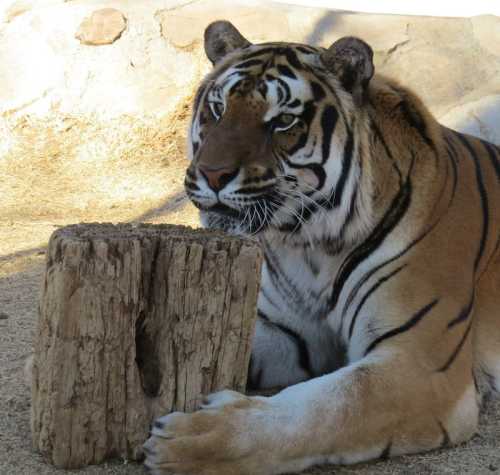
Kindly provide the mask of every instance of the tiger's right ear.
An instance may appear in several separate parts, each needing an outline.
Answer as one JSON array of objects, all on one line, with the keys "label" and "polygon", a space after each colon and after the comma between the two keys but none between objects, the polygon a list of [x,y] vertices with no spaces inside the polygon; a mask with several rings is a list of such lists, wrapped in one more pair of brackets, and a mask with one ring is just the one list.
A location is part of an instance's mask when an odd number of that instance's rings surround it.
[{"label": "tiger's right ear", "polygon": [[251,45],[251,43],[243,37],[239,31],[228,21],[216,21],[208,25],[209,26],[205,29],[204,40],[205,51],[208,58],[214,65],[222,59],[229,53],[238,49]]},{"label": "tiger's right ear", "polygon": [[334,43],[319,56],[324,66],[338,78],[344,89],[351,93],[354,101],[357,106],[361,105],[365,97],[368,84],[374,73],[373,56],[373,52],[370,46],[362,40],[354,37],[344,37]]}]

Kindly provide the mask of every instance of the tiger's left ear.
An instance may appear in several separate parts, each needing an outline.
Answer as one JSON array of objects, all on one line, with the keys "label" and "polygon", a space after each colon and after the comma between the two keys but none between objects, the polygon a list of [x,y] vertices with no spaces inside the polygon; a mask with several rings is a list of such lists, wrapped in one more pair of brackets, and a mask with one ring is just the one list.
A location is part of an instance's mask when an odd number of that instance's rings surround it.
[{"label": "tiger's left ear", "polygon": [[374,72],[373,57],[373,52],[370,46],[360,39],[353,37],[344,37],[334,43],[320,55],[321,63],[331,72],[336,75],[345,89],[352,94],[355,104],[359,107],[364,101],[368,84]]},{"label": "tiger's left ear", "polygon": [[229,53],[233,51],[250,45],[251,43],[243,37],[239,31],[228,21],[214,21],[206,27],[204,35],[204,41],[205,51],[208,58],[214,65],[222,59]]}]

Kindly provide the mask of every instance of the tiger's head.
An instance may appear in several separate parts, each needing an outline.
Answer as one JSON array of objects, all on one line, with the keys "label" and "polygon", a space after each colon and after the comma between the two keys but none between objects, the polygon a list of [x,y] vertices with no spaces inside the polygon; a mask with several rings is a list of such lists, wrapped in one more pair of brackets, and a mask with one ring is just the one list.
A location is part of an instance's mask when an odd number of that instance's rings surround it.
[{"label": "tiger's head", "polygon": [[371,48],[361,40],[351,37],[342,38],[327,49],[298,44],[280,43],[250,44],[230,22],[219,21],[209,25],[205,32],[205,52],[214,66],[197,91],[189,136],[189,156],[191,162],[186,174],[185,185],[189,197],[201,211],[202,224],[237,234],[254,235],[270,233],[299,244],[329,241],[342,244],[367,224],[369,203],[370,183],[368,178],[361,183],[363,166],[360,157],[365,126],[363,112],[369,82],[374,72]]}]

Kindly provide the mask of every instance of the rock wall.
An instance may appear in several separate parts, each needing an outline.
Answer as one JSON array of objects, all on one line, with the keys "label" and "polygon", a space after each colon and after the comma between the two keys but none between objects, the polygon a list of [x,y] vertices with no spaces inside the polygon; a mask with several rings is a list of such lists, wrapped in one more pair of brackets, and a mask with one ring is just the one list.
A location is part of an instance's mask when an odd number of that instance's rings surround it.
[{"label": "rock wall", "polygon": [[[23,196],[26,206],[36,202],[38,213],[50,212],[54,203],[46,194],[61,196],[70,188],[75,199],[64,203],[70,213],[89,206],[127,206],[131,199],[158,200],[174,189],[160,186],[169,164],[182,163],[189,104],[197,83],[210,67],[204,56],[202,41],[204,27],[212,20],[223,18],[232,20],[251,41],[286,40],[327,46],[342,35],[358,35],[374,47],[377,71],[397,78],[420,94],[436,116],[445,124],[500,143],[500,17],[488,16],[460,19],[347,13],[254,0],[241,1],[219,0],[1,0],[0,5],[0,171],[4,179],[0,186],[0,213],[18,215]],[[143,178],[134,182],[121,179],[126,174]]]},{"label": "rock wall", "polygon": [[347,13],[255,1],[240,2],[203,0],[186,2],[162,0],[135,1],[131,0],[15,0],[4,0],[0,8],[0,59],[2,66],[0,81],[0,113],[3,117],[28,113],[46,116],[57,114],[80,114],[113,117],[125,114],[143,116],[168,114],[188,96],[208,67],[203,55],[201,40],[204,28],[210,20],[229,17],[252,41],[287,40],[326,45],[346,34],[358,35],[371,43],[377,54],[379,71],[401,78],[420,93],[439,117],[471,101],[500,94],[500,19],[491,15],[465,19],[430,18]]}]

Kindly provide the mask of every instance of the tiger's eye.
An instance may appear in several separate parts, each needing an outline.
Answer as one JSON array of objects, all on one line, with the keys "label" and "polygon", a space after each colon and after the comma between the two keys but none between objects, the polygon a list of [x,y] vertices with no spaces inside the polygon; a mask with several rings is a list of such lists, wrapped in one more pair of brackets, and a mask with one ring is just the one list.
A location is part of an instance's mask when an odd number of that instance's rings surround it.
[{"label": "tiger's eye", "polygon": [[287,113],[283,113],[274,118],[273,123],[273,127],[275,131],[283,131],[289,129],[296,122],[297,118],[295,115]]},{"label": "tiger's eye", "polygon": [[292,114],[284,113],[278,116],[278,125],[281,126],[287,126],[291,124],[295,119],[295,116]]}]

